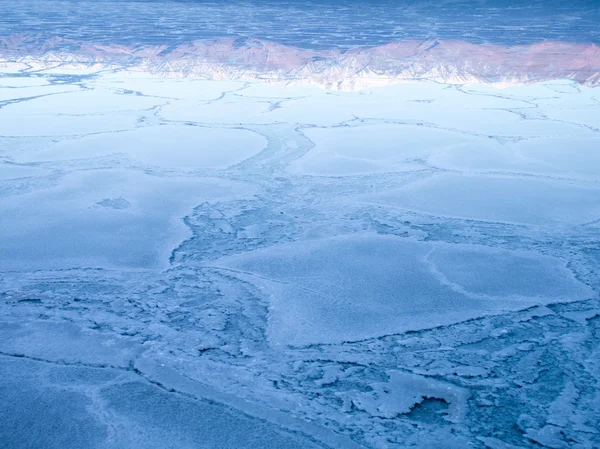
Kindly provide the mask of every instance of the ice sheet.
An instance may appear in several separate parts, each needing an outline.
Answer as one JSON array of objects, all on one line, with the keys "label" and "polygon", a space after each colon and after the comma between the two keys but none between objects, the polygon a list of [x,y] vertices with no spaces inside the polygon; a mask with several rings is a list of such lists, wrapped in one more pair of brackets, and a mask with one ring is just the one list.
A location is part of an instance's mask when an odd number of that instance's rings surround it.
[{"label": "ice sheet", "polygon": [[366,235],[305,242],[260,250],[220,261],[217,265],[229,269],[263,289],[270,297],[269,320],[269,338],[273,345],[303,345],[361,340],[448,324],[488,314],[494,314],[552,302],[581,300],[593,296],[593,291],[576,280],[560,261],[539,255],[497,250],[475,246],[430,244],[392,237]]},{"label": "ice sheet", "polygon": [[[600,200],[596,90],[561,81],[506,87],[415,82],[348,93],[306,87],[189,79],[95,68],[35,71],[24,66],[0,80],[0,379],[0,396],[15,407],[0,410],[0,439],[27,447],[151,447],[222,447],[224,429],[231,447],[417,448],[482,446],[531,448],[538,443],[566,447],[576,440],[583,449],[598,447],[598,411],[600,284]],[[42,419],[39,410],[62,427],[58,433]]]}]

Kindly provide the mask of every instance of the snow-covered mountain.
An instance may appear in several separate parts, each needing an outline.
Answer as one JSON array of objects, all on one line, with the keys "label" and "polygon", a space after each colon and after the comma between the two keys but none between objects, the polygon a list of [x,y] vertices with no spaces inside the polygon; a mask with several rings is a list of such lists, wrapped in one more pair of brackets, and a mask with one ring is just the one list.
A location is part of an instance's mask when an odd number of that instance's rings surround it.
[{"label": "snow-covered mountain", "polygon": [[554,79],[570,79],[589,86],[600,85],[600,47],[594,44],[572,43],[549,41],[536,44],[507,47],[489,44],[474,44],[463,41],[401,41],[375,47],[344,50],[308,50],[255,39],[225,39],[213,41],[198,41],[176,46],[142,46],[102,45],[93,43],[39,35],[13,35],[0,39],[0,65],[24,69],[61,67],[73,69],[95,67],[149,72],[171,77],[197,77],[207,79],[228,79],[259,80],[264,82],[282,84],[315,85],[332,89],[353,90],[412,80],[424,79],[448,83],[483,82],[497,84],[517,84]]}]

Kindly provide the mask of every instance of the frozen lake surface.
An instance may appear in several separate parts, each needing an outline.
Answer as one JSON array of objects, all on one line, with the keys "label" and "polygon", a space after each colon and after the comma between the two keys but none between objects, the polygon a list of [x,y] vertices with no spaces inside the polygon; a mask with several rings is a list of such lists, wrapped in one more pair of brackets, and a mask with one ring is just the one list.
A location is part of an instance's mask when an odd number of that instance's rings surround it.
[{"label": "frozen lake surface", "polygon": [[0,73],[0,400],[0,447],[179,448],[360,448],[594,448],[599,446],[600,328],[600,96],[598,89],[560,80],[502,89],[479,84],[447,85],[424,81],[348,92],[232,81],[183,80],[89,68],[82,72],[26,71]]}]

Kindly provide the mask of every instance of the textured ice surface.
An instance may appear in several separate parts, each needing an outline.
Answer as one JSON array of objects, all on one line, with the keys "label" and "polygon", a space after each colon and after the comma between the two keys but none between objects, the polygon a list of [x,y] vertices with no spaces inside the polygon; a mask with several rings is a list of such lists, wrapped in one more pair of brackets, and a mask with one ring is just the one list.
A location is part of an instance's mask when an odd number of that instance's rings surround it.
[{"label": "textured ice surface", "polygon": [[596,90],[561,81],[501,89],[480,85],[449,86],[433,83],[416,83],[350,93],[252,83],[170,79],[93,69],[63,71],[59,66],[50,71],[0,75],[0,403],[0,447],[188,448],[192,447],[465,448],[599,448],[600,268],[599,102]]},{"label": "textured ice surface", "polygon": [[437,398],[449,404],[445,419],[456,422],[464,418],[466,412],[467,402],[469,395],[467,391],[447,383],[425,378],[417,375],[396,371],[389,371],[389,382],[373,384],[373,391],[365,392],[356,402],[357,408],[366,410],[376,416],[392,419],[398,415],[409,413],[416,406],[428,398]]},{"label": "textured ice surface", "polygon": [[269,313],[269,338],[274,345],[300,345],[360,340],[447,324],[491,313],[499,313],[539,304],[586,299],[594,295],[593,291],[576,280],[560,261],[546,257],[474,246],[423,243],[395,237],[384,237],[367,235],[285,245],[227,259],[219,264],[244,273],[256,273],[256,279],[245,278],[261,287],[271,298]]},{"label": "textured ice surface", "polygon": [[83,448],[124,448],[163,449],[167,447],[178,448],[267,448],[314,449],[322,447],[305,436],[287,432],[268,422],[245,415],[222,405],[207,401],[195,401],[182,395],[172,393],[125,370],[82,366],[70,367],[0,357],[0,397],[7,406],[0,409],[0,439],[3,447],[18,449],[41,447],[52,449]]}]

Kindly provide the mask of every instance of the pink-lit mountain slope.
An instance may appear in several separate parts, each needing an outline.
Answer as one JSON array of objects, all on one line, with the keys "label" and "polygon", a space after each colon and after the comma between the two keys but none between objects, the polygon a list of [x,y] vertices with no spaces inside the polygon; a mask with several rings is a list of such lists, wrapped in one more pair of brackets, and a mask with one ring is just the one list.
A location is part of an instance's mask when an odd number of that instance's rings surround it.
[{"label": "pink-lit mountain slope", "polygon": [[372,48],[360,48],[347,51],[312,51],[253,39],[237,40],[199,41],[174,47],[160,46],[141,46],[137,47],[97,45],[92,43],[37,36],[15,35],[0,39],[0,65],[25,69],[61,67],[68,68],[103,67],[147,72],[168,76],[214,79],[260,80],[271,83],[316,85],[328,88],[350,90],[411,80],[430,80],[448,83],[462,83],[481,82],[499,84],[520,84],[556,79],[569,79],[588,86],[600,85],[600,49],[597,45],[550,41],[537,44],[507,47],[487,44],[476,44],[460,41],[401,41]]}]

